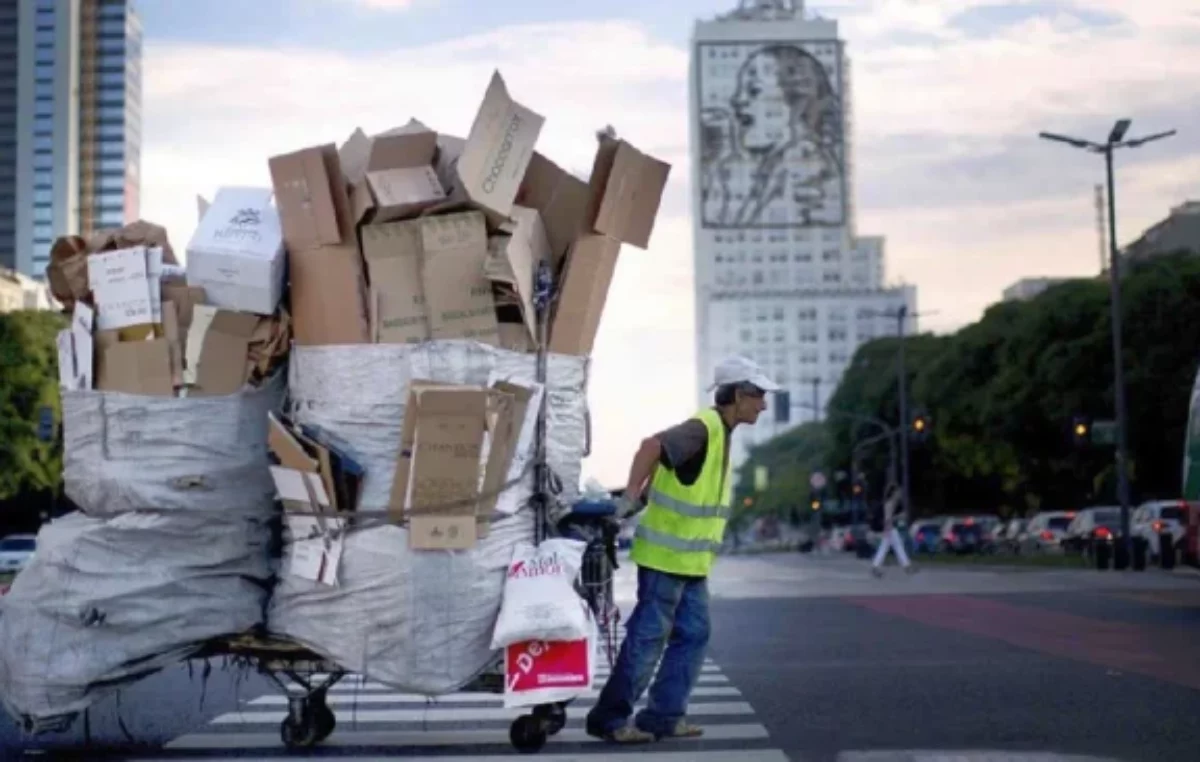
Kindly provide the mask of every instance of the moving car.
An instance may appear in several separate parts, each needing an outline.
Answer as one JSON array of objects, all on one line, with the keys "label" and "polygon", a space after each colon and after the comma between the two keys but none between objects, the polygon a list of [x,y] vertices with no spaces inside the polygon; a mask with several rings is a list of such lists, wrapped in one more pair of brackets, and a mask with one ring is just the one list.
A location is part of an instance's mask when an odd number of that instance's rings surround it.
[{"label": "moving car", "polygon": [[19,572],[27,566],[36,549],[36,536],[31,534],[13,534],[0,539],[0,573],[14,573]]}]

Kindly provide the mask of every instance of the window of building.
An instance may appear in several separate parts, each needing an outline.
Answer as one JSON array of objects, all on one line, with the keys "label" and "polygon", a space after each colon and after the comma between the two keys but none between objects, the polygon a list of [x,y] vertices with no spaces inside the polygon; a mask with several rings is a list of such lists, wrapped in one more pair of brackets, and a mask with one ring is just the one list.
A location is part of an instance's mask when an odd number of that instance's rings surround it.
[{"label": "window of building", "polygon": [[53,202],[52,191],[47,188],[36,188],[33,194],[35,204],[49,204]]},{"label": "window of building", "polygon": [[37,239],[50,239],[53,235],[53,229],[51,224],[35,224],[33,227],[33,236]]},{"label": "window of building", "polygon": [[52,48],[55,42],[56,34],[52,27],[44,27],[36,29],[34,37],[35,45],[39,48]]},{"label": "window of building", "polygon": [[34,223],[51,223],[53,219],[53,212],[52,207],[42,205],[34,207]]},{"label": "window of building", "polygon": [[35,136],[33,143],[35,151],[51,151],[53,147],[53,138],[46,136]]}]

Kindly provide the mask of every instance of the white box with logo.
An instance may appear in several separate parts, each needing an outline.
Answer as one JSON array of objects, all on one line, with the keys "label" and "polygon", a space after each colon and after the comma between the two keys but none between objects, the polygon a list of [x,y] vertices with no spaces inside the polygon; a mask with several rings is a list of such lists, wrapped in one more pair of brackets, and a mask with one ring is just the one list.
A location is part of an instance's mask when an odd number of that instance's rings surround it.
[{"label": "white box with logo", "polygon": [[286,260],[278,211],[271,202],[273,191],[268,188],[222,187],[204,214],[187,248],[187,280],[189,285],[203,287],[209,304],[225,309],[267,315],[273,314],[282,296]]}]

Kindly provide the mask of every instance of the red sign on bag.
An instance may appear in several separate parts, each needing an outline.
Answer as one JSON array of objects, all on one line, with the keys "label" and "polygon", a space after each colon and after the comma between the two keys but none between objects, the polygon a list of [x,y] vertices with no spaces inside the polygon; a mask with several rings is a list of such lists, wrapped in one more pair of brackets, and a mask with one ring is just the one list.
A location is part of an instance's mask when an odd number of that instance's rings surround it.
[{"label": "red sign on bag", "polygon": [[589,641],[585,639],[571,641],[530,641],[509,645],[506,650],[506,691],[512,693],[549,688],[577,688],[585,690],[589,687],[590,677],[588,658]]}]

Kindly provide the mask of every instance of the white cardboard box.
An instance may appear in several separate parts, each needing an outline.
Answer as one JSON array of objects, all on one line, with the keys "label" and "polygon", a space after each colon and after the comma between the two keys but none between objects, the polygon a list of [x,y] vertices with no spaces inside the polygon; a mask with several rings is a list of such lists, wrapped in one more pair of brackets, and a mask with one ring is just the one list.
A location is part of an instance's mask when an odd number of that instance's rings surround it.
[{"label": "white cardboard box", "polygon": [[271,202],[272,190],[268,188],[222,187],[207,209],[187,248],[187,279],[189,285],[204,287],[208,303],[221,308],[269,316],[274,313],[282,295],[286,260],[278,212]]}]

